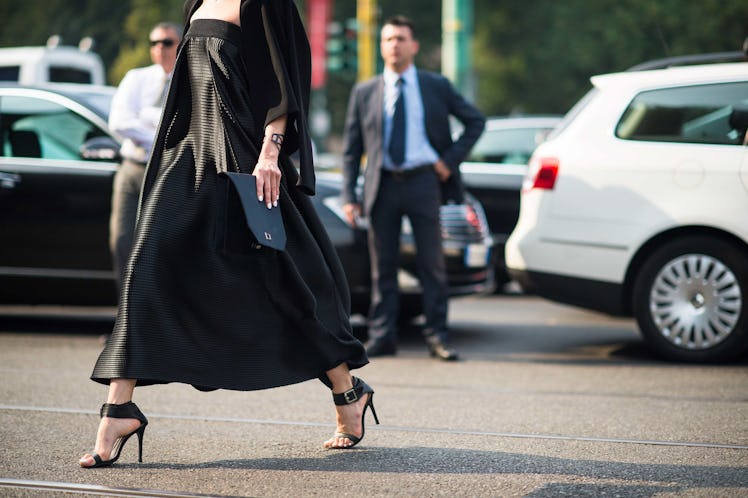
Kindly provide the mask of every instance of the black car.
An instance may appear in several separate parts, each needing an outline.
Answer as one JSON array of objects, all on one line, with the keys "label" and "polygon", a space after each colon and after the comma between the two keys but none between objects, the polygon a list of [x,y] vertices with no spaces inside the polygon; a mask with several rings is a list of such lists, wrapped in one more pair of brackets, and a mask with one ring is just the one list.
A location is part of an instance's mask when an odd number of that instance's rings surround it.
[{"label": "black car", "polygon": [[[114,88],[85,85],[53,85],[42,87],[0,86],[0,303],[111,305],[117,302],[108,238],[112,178],[115,172],[119,139],[107,129],[107,115]],[[454,295],[490,291],[493,287],[493,272],[489,263],[491,240],[481,206],[477,201],[471,200],[464,204],[444,206],[442,210],[445,254],[447,258],[449,284]],[[364,313],[368,310],[370,281],[365,229],[350,227],[343,219],[339,198],[341,182],[340,175],[320,173],[314,204],[340,256],[351,287],[354,312]],[[404,219],[401,282],[405,295],[417,296],[420,290],[415,275],[413,242]],[[409,305],[414,314],[418,307]]]},{"label": "black car", "polygon": [[504,264],[504,245],[518,220],[520,204],[520,190],[528,168],[527,164],[534,150],[561,121],[562,116],[554,115],[527,115],[514,117],[491,117],[487,119],[485,130],[473,148],[469,157],[460,167],[462,178],[467,190],[477,198],[485,211],[491,235],[495,244],[493,254],[497,286],[498,291],[502,285],[510,280]]}]

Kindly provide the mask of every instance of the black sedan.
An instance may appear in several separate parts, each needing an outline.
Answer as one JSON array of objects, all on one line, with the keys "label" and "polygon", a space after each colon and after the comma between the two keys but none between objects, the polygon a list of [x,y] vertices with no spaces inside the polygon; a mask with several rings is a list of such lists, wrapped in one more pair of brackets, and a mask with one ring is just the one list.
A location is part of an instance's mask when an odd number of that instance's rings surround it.
[{"label": "black sedan", "polygon": [[516,117],[491,117],[487,119],[485,131],[473,148],[469,157],[460,167],[463,181],[468,191],[477,198],[485,210],[488,223],[495,246],[493,253],[498,288],[509,280],[504,263],[504,244],[517,222],[519,214],[521,185],[527,172],[527,165],[534,150],[561,121],[562,117],[555,115],[529,115]]},{"label": "black sedan", "polygon": [[[117,301],[108,242],[108,229],[112,178],[115,171],[119,139],[107,129],[107,115],[114,88],[83,85],[57,85],[36,88],[8,85],[0,88],[0,303],[111,305]],[[463,204],[444,206],[442,210],[444,245],[451,291],[455,295],[490,291],[493,287],[493,272],[489,261],[492,242],[480,203],[472,199]],[[339,198],[341,181],[338,175],[321,173],[318,180],[318,192],[313,201],[341,258],[351,287],[354,312],[365,313],[368,308],[370,281],[365,229],[353,229],[343,221]],[[406,218],[403,229],[401,284],[405,296],[418,296],[419,289],[415,271],[413,243]],[[417,313],[417,300],[407,299],[407,309]]]}]

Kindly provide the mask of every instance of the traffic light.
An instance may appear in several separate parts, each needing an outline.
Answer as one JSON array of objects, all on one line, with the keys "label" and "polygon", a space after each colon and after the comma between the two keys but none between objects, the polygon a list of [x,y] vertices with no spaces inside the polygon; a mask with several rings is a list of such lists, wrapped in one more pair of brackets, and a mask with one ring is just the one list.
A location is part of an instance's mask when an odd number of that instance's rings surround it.
[{"label": "traffic light", "polygon": [[338,22],[332,22],[328,24],[328,36],[326,44],[327,58],[326,64],[328,72],[338,72],[342,70],[343,66],[343,30],[341,24]]},{"label": "traffic light", "polygon": [[345,27],[343,41],[343,66],[344,70],[350,71],[355,74],[358,70],[358,24],[356,18],[350,18],[345,21]]},{"label": "traffic light", "polygon": [[327,70],[330,72],[343,72],[356,74],[358,66],[357,25],[356,19],[350,18],[345,21],[344,25],[338,22],[331,22],[328,26],[328,39],[326,44],[327,52]]}]

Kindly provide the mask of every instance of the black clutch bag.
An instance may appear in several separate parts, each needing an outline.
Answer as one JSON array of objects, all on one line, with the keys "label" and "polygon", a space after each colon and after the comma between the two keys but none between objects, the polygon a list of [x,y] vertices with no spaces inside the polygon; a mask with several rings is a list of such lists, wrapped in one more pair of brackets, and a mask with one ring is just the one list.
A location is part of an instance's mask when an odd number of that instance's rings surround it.
[{"label": "black clutch bag", "polygon": [[231,172],[219,172],[218,177],[218,217],[216,225],[216,237],[218,249],[227,253],[245,253],[265,247],[281,251],[285,250],[286,242],[286,235],[279,206],[268,209],[266,205],[257,199],[256,188],[256,177],[250,174]]}]

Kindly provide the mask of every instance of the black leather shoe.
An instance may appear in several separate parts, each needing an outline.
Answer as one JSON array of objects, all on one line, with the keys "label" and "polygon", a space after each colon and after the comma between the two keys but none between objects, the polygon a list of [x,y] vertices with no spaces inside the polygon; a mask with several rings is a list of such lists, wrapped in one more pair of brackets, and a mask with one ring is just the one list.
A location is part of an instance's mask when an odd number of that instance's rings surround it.
[{"label": "black leather shoe", "polygon": [[458,353],[437,335],[433,334],[425,336],[425,339],[431,355],[432,356],[444,361],[457,361],[459,357]]},{"label": "black leather shoe", "polygon": [[396,344],[392,341],[381,339],[371,339],[364,344],[366,351],[368,357],[387,356],[393,356],[396,354],[397,350]]}]

